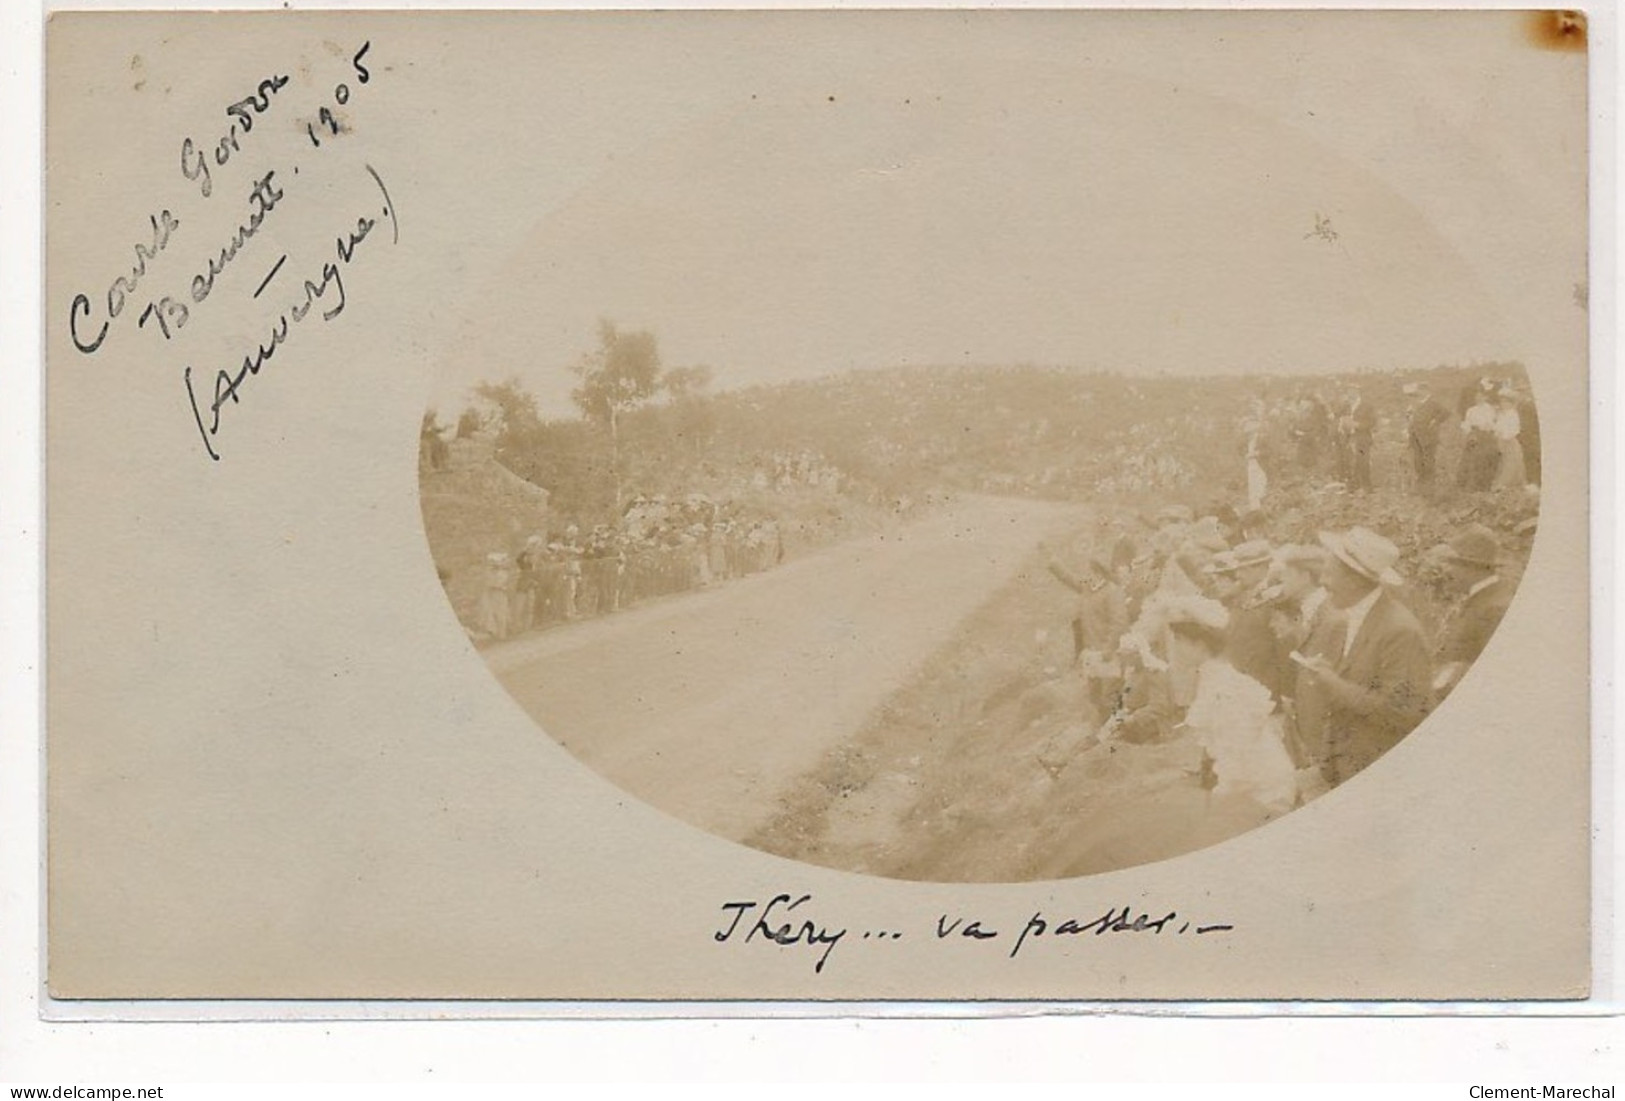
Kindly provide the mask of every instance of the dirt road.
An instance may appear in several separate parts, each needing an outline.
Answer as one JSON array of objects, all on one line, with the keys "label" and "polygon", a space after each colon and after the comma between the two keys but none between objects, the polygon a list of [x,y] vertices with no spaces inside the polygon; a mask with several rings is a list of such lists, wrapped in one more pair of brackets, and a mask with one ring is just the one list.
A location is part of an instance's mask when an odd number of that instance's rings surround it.
[{"label": "dirt road", "polygon": [[774,818],[784,790],[835,746],[858,731],[869,714],[952,634],[956,625],[1011,576],[1044,535],[1077,519],[1077,508],[1010,499],[966,498],[950,509],[888,534],[832,547],[764,573],[492,648],[485,657],[505,687],[546,730],[591,768],[656,807],[721,836],[743,841]]}]

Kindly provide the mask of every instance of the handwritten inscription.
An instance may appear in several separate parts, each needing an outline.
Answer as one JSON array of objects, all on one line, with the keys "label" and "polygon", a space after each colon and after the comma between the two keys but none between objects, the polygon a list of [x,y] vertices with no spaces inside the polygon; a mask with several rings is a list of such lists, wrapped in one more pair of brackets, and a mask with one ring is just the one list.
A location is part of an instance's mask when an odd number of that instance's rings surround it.
[{"label": "handwritten inscription", "polygon": [[[94,310],[90,297],[83,293],[76,294],[72,300],[69,313],[70,336],[76,348],[83,354],[93,354],[100,348],[107,335],[112,320],[121,314],[129,297],[137,291],[148,270],[148,264],[157,259],[167,246],[172,235],[181,225],[168,208],[160,213],[149,216],[151,231],[150,241],[137,241],[133,246],[135,261],[127,275],[121,274],[112,280],[105,294],[105,317],[93,337],[84,338],[94,320]],[[87,328],[81,332],[80,321],[85,320]]]},{"label": "handwritten inscription", "polygon": [[[284,192],[274,184],[275,173],[273,169],[256,181],[249,197],[250,214],[216,256],[207,261],[206,270],[193,278],[190,285],[190,296],[193,304],[202,304],[213,289],[216,280],[226,269],[248,240],[256,234],[265,220],[284,196]],[[165,339],[172,339],[177,331],[190,319],[190,307],[170,295],[163,295],[155,302],[149,302],[139,318],[138,327],[145,327],[150,318],[155,320]]]},{"label": "handwritten inscription", "polygon": [[[306,123],[305,131],[313,147],[320,148],[322,143],[318,133],[318,127],[323,128],[329,136],[336,136],[345,132],[346,128],[332,106],[324,105],[318,110],[317,121]],[[371,80],[370,70],[362,62],[370,47],[370,40],[351,58],[358,83],[365,84]],[[334,103],[341,109],[349,103],[351,92],[348,84],[341,82],[334,86],[333,95]]]},{"label": "handwritten inscription", "polygon": [[[1201,921],[1181,916],[1178,911],[1151,912],[1123,905],[1090,917],[1055,916],[1037,910],[1022,922],[1005,925],[978,918],[941,914],[925,937],[931,941],[1010,942],[1006,958],[1015,959],[1033,943],[1081,937],[1135,936],[1168,939],[1197,938],[1234,931],[1233,924]],[[850,935],[856,940],[887,943],[904,939],[903,931],[869,930],[861,932],[818,915],[812,895],[782,893],[764,902],[757,900],[730,901],[721,905],[725,920],[712,936],[718,944],[758,944],[769,948],[802,952],[814,959],[813,972],[822,974],[837,946]]]},{"label": "handwritten inscription", "polygon": [[[732,914],[725,927],[714,934],[717,942],[726,942],[733,938],[752,911],[760,911],[741,937],[741,943],[749,943],[760,937],[763,942],[783,947],[801,945],[816,949],[822,947],[814,967],[815,973],[822,973],[831,953],[848,931],[844,928],[833,930],[810,919],[789,915],[811,900],[811,895],[792,896],[781,893],[763,905],[753,901],[723,903],[723,912]],[[774,912],[782,906],[782,913]]]},{"label": "handwritten inscription", "polygon": [[[274,75],[260,82],[255,93],[225,108],[225,114],[234,120],[212,149],[212,158],[216,166],[225,167],[234,154],[242,151],[241,137],[252,130],[255,117],[268,111],[271,105],[271,96],[289,83],[286,75]],[[182,176],[199,183],[201,195],[206,198],[212,194],[213,184],[209,163],[211,158],[194,144],[194,139],[188,137],[182,142],[181,157]]]},{"label": "handwritten inscription", "polygon": [[[322,321],[332,321],[342,313],[347,301],[342,271],[354,260],[360,246],[379,223],[379,219],[363,216],[357,218],[353,229],[335,238],[333,258],[323,263],[319,277],[305,278],[299,293],[303,297],[282,313],[271,326],[268,338],[245,356],[234,371],[220,370],[216,372],[207,426],[199,408],[190,365],[184,367],[183,378],[192,412],[208,456],[217,461],[220,457],[212,443],[220,428],[222,409],[227,402],[239,403],[242,386],[250,376],[257,376],[279,347],[288,340],[293,326],[306,320],[319,303],[323,306],[318,315]],[[381,177],[368,165],[368,170],[384,195],[383,215],[390,218],[395,236],[398,241],[398,226]],[[255,293],[256,298],[288,258],[284,255]]]},{"label": "handwritten inscription", "polygon": [[[66,311],[69,336],[77,352],[90,357],[100,352],[126,315],[137,316],[136,326],[165,344],[186,342],[182,335],[204,303],[240,292],[256,301],[271,288],[290,256],[273,242],[259,281],[224,278],[267,247],[255,245],[274,215],[281,226],[289,203],[298,206],[300,164],[264,164],[276,155],[276,141],[261,141],[265,121],[292,92],[288,75],[273,71],[223,106],[224,129],[201,141],[189,134],[180,143],[179,169],[195,203],[212,201],[242,164],[258,157],[261,163],[247,168],[245,209],[225,239],[198,250],[190,269],[170,271],[177,246],[187,251],[207,242],[185,243],[178,203],[149,216],[148,225],[131,249],[132,262],[109,281],[105,293],[82,291],[73,295]],[[329,255],[315,262],[294,260],[292,271],[306,273],[281,310],[265,323],[266,335],[232,367],[214,371],[212,385],[196,386],[191,362],[178,364],[191,416],[209,460],[220,461],[219,437],[224,406],[241,404],[248,384],[309,317],[331,322],[342,314],[349,298],[344,273],[353,265],[376,228],[387,220],[393,244],[400,240],[399,218],[379,170],[366,163],[364,187],[377,196],[360,201],[347,218],[336,219]],[[373,73],[363,61],[373,46],[369,39],[350,54],[345,77],[334,84],[331,102],[322,104],[314,115],[335,134],[353,129],[348,121],[342,127],[334,110],[353,103],[353,87],[370,83]],[[314,124],[304,125],[314,147],[321,148]],[[332,155],[307,153],[323,163]],[[330,184],[311,193],[332,194]]]}]

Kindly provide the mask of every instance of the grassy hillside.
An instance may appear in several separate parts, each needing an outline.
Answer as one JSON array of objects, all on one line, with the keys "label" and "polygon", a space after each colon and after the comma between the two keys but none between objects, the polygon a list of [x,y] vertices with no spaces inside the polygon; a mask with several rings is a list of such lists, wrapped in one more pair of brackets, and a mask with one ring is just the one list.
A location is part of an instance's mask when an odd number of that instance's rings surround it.
[{"label": "grassy hillside", "polygon": [[461,469],[423,472],[420,476],[421,502],[425,530],[435,564],[456,613],[465,627],[474,627],[486,555],[497,550],[517,554],[529,534],[547,531],[549,516],[545,492],[519,478],[493,460],[483,460]]}]

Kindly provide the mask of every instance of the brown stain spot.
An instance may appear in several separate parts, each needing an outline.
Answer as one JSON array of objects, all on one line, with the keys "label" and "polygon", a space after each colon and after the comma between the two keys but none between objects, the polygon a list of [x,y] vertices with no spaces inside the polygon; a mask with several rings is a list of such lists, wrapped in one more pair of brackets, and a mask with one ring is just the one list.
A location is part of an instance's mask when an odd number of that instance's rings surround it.
[{"label": "brown stain spot", "polygon": [[1587,48],[1587,16],[1582,10],[1545,10],[1528,12],[1526,16],[1526,33],[1531,44],[1541,49],[1584,52]]}]

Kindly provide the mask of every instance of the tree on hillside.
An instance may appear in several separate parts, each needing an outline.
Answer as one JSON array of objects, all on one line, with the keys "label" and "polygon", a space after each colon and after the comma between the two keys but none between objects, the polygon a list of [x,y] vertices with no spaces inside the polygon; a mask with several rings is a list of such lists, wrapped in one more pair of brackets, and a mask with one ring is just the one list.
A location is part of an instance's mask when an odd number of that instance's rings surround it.
[{"label": "tree on hillside", "polygon": [[499,449],[505,445],[521,446],[534,436],[542,424],[537,400],[515,377],[500,383],[483,382],[476,385],[473,392],[476,398],[489,407],[487,421],[497,432]]},{"label": "tree on hillside", "polygon": [[668,369],[665,375],[665,389],[671,400],[676,435],[698,455],[703,454],[715,432],[716,421],[708,390],[713,378],[713,370],[708,364]]},{"label": "tree on hillside", "polygon": [[621,331],[612,320],[601,319],[599,325],[599,348],[583,356],[571,369],[582,381],[570,395],[586,417],[606,430],[610,438],[611,464],[614,475],[614,508],[617,515],[621,508],[621,488],[620,421],[625,414],[649,401],[661,389],[662,377],[657,344],[653,334],[645,330]]},{"label": "tree on hillside", "polygon": [[701,396],[713,380],[714,370],[708,364],[669,369],[665,374],[665,388],[675,401]]}]

